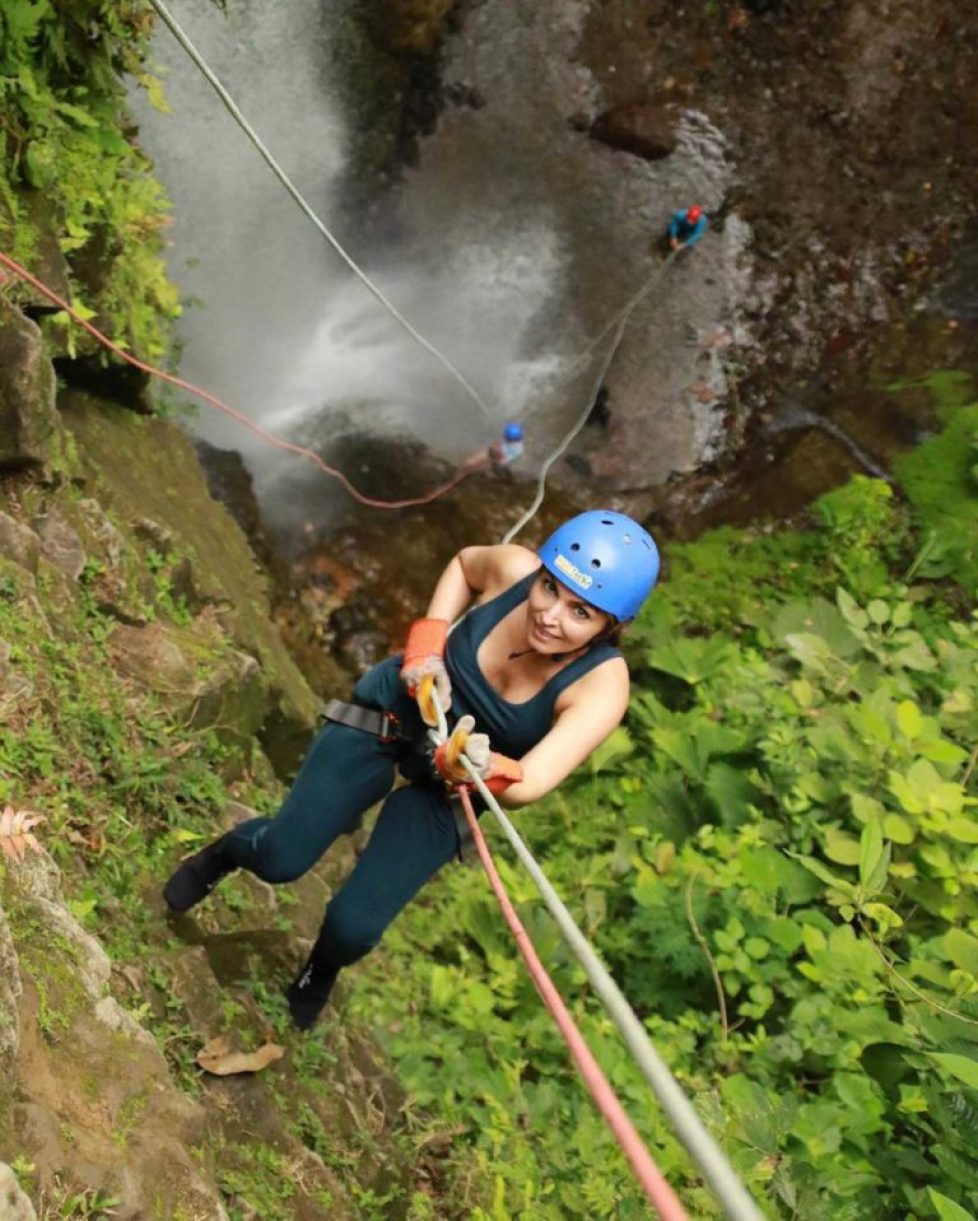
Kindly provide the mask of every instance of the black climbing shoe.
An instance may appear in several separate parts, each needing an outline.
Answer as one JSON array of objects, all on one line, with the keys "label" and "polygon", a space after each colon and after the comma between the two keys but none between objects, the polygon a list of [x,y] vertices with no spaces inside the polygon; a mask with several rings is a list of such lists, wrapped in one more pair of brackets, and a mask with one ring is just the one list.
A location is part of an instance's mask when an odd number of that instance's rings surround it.
[{"label": "black climbing shoe", "polygon": [[183,913],[204,899],[225,876],[236,868],[226,856],[226,834],[183,862],[166,883],[162,894],[172,912]]},{"label": "black climbing shoe", "polygon": [[288,989],[286,995],[293,1023],[300,1031],[308,1030],[317,1020],[329,997],[338,975],[340,969],[317,960],[315,948],[312,955],[300,974]]}]

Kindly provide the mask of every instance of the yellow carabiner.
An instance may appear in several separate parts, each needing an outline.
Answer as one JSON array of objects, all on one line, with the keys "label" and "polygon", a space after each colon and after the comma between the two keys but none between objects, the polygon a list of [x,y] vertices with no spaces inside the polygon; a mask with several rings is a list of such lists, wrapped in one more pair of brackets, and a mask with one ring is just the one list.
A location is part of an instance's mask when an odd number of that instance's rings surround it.
[{"label": "yellow carabiner", "polygon": [[438,716],[433,697],[435,687],[433,675],[424,675],[417,686],[415,697],[423,720],[428,726],[437,727],[438,723]]},{"label": "yellow carabiner", "polygon": [[445,753],[444,758],[447,766],[465,776],[466,774],[459,761],[466,748],[469,735],[464,731],[460,731],[457,727],[451,734],[445,744]]}]

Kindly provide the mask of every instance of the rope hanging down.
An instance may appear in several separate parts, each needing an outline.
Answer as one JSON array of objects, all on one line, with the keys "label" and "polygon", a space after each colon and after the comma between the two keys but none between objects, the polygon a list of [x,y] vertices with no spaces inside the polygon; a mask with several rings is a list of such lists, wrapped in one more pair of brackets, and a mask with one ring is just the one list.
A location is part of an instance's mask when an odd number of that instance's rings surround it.
[{"label": "rope hanging down", "polygon": [[462,469],[449,480],[422,496],[391,501],[384,501],[370,497],[359,491],[344,473],[328,464],[313,450],[275,436],[251,420],[244,414],[197,385],[142,361],[127,352],[80,315],[70,304],[4,252],[0,250],[0,264],[28,283],[48,298],[113,354],[139,370],[193,395],[235,419],[264,441],[279,449],[304,457],[328,475],[338,480],[349,494],[360,503],[371,508],[393,510],[427,504],[451,490],[474,471]]},{"label": "rope hanging down", "polygon": [[464,812],[481,860],[500,906],[539,994],[550,1011],[591,1095],[612,1130],[649,1200],[663,1221],[689,1221],[685,1211],[626,1114],[618,1098],[585,1041],[540,959],[510,900],[487,847],[467,792],[464,788],[459,791]]},{"label": "rope hanging down", "polygon": [[[707,1130],[680,1086],[658,1054],[639,1019],[558,895],[494,796],[463,754],[461,759],[473,782],[537,887],[547,908],[618,1029],[661,1106],[675,1133],[714,1192],[731,1221],[763,1221],[762,1215],[717,1144]],[[447,722],[436,693],[432,693],[438,720],[437,730],[428,731],[436,742],[448,736]]]},{"label": "rope hanging down", "polygon": [[536,514],[544,500],[546,480],[550,469],[575,438],[587,422],[615,356],[622,341],[626,327],[632,312],[657,284],[675,257],[677,252],[671,251],[664,262],[626,304],[622,311],[610,320],[577,357],[572,368],[582,366],[607,333],[618,323],[614,338],[603,361],[584,409],[571,428],[545,460],[539,472],[535,497],[525,512],[501,539],[501,543],[510,543]]},{"label": "rope hanging down", "polygon": [[417,343],[433,356],[462,387],[466,393],[490,420],[494,419],[492,412],[485,400],[452,362],[421,334],[370,279],[314,211],[255,131],[217,76],[210,68],[188,36],[161,0],[150,0],[152,5],[182,47],[217,94],[223,104],[299,207],[344,262],[373,296],[411,337]]}]

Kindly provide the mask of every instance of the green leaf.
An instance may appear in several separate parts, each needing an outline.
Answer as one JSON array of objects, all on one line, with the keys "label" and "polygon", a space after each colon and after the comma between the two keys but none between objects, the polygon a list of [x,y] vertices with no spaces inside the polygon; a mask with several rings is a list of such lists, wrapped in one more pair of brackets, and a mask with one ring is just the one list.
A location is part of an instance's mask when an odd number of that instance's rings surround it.
[{"label": "green leaf", "polygon": [[956,1054],[932,1052],[928,1053],[931,1059],[947,1072],[971,1088],[978,1088],[978,1063],[968,1057]]},{"label": "green leaf", "polygon": [[839,587],[836,592],[836,599],[838,607],[846,621],[858,630],[863,630],[868,626],[869,618],[865,611],[860,608],[854,598],[843,588]]},{"label": "green leaf", "polygon": [[204,838],[203,833],[184,828],[174,828],[171,833],[171,838],[178,843],[185,844],[198,842]]},{"label": "green leaf", "polygon": [[903,845],[912,843],[916,836],[916,830],[910,820],[901,815],[894,813],[888,813],[883,816],[882,828],[884,835],[893,842]]},{"label": "green leaf", "polygon": [[785,639],[785,643],[792,655],[805,667],[823,674],[827,668],[827,664],[833,657],[831,650],[823,638],[813,633],[795,633],[788,635]]},{"label": "green leaf", "polygon": [[917,705],[913,701],[905,700],[898,705],[896,713],[897,725],[905,737],[912,740],[920,735],[924,726],[924,717]]},{"label": "green leaf", "polygon": [[829,828],[825,833],[824,851],[829,860],[835,863],[854,867],[860,863],[861,856],[860,843],[852,836],[836,828]]},{"label": "green leaf", "polygon": [[870,620],[876,625],[881,626],[889,621],[890,617],[890,608],[886,603],[879,599],[872,599],[866,609]]},{"label": "green leaf", "polygon": [[592,773],[597,773],[631,754],[634,748],[632,740],[628,732],[623,726],[619,726],[591,754],[589,762]]},{"label": "green leaf", "polygon": [[884,806],[874,798],[868,797],[859,793],[850,793],[850,802],[855,816],[859,822],[863,823],[883,817],[884,812]]},{"label": "green leaf", "polygon": [[654,649],[646,658],[651,668],[674,675],[693,686],[723,669],[726,665],[733,651],[733,646],[720,636],[707,639],[677,636],[666,644]]},{"label": "green leaf", "polygon": [[860,840],[860,853],[859,866],[860,882],[864,890],[871,894],[878,892],[885,881],[888,864],[888,857],[884,850],[882,832],[878,821],[874,820],[864,826]]},{"label": "green leaf", "polygon": [[974,1216],[960,1205],[932,1187],[928,1187],[928,1193],[941,1221],[975,1221]]},{"label": "green leaf", "polygon": [[775,639],[788,643],[788,638],[797,634],[814,634],[822,640],[833,655],[840,658],[848,658],[860,651],[861,643],[838,608],[824,598],[813,598],[807,600],[788,603],[777,613],[770,628]]},{"label": "green leaf", "polygon": [[956,841],[969,844],[978,844],[978,821],[967,816],[950,818],[945,827],[945,833]]},{"label": "green leaf", "polygon": [[943,946],[945,955],[958,967],[969,972],[978,978],[978,939],[960,929],[952,928],[943,936]]},{"label": "green leaf", "polygon": [[809,856],[788,851],[789,856],[796,860],[811,873],[829,886],[849,896],[855,896],[855,889],[851,884],[835,875],[816,859]]},{"label": "green leaf", "polygon": [[872,919],[884,930],[901,927],[903,923],[902,918],[891,908],[885,904],[877,902],[868,902],[863,904],[862,911]]},{"label": "green leaf", "polygon": [[937,661],[923,639],[919,636],[893,654],[890,660],[894,664],[907,669],[923,672],[930,672],[937,668]]}]

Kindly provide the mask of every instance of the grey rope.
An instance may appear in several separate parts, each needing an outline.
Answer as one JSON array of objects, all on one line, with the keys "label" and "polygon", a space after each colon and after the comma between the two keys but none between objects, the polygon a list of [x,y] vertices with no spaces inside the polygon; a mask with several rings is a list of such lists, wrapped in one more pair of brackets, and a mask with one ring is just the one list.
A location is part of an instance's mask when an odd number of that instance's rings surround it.
[{"label": "grey rope", "polygon": [[269,167],[304,213],[366,288],[395,319],[410,336],[436,359],[463,388],[489,419],[493,419],[492,411],[484,399],[453,363],[414,327],[374,283],[348,253],[311,207],[273,156],[236,104],[219,79],[210,68],[185,32],[161,0],[149,1],[182,47],[215,91],[226,108],[251,141]]},{"label": "grey rope", "polygon": [[[582,932],[492,793],[464,755],[461,760],[479,792],[536,885],[546,906],[622,1036],[676,1134],[714,1192],[731,1221],[763,1221],[762,1215],[720,1148],[703,1124],[685,1093],[659,1055],[636,1014]],[[438,727],[428,731],[432,740],[439,745],[448,735],[447,721],[436,692],[432,690],[432,697],[438,717]]]},{"label": "grey rope", "polygon": [[656,285],[673,260],[677,252],[672,250],[660,267],[630,299],[619,313],[613,317],[591,341],[575,360],[575,366],[583,363],[617,322],[617,329],[586,402],[585,407],[571,428],[545,460],[538,475],[536,493],[532,502],[524,513],[502,538],[501,543],[509,543],[524,528],[537,512],[544,500],[546,480],[550,469],[583,428],[593,409],[598,395],[623,338],[626,327],[632,312]]}]

